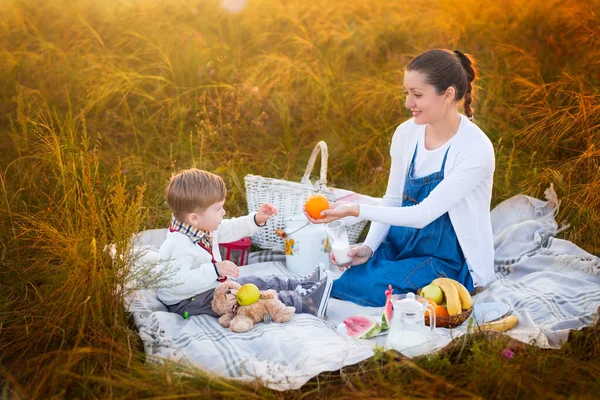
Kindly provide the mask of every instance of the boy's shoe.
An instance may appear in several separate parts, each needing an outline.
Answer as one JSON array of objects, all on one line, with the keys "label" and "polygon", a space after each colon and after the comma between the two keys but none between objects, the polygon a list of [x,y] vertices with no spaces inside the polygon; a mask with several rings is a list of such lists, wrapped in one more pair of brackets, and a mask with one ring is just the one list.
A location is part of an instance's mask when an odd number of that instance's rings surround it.
[{"label": "boy's shoe", "polygon": [[331,290],[333,282],[333,277],[330,271],[325,271],[325,277],[309,288],[302,290],[302,310],[303,312],[312,314],[320,318],[324,318]]},{"label": "boy's shoe", "polygon": [[319,263],[315,269],[309,274],[304,276],[299,279],[302,282],[309,281],[314,283],[319,282],[324,274],[325,269],[322,263]]}]

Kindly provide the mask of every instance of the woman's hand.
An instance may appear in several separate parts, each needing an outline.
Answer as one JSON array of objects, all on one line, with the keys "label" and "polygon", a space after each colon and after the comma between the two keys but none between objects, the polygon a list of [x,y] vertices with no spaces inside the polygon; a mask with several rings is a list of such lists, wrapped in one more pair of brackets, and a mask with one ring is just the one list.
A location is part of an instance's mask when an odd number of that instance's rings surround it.
[{"label": "woman's hand", "polygon": [[[351,263],[345,266],[337,267],[342,271],[351,268],[351,266],[364,264],[372,257],[373,253],[372,249],[368,246],[364,245],[354,245],[350,247],[348,254],[352,259]],[[333,252],[330,252],[330,259],[334,265],[337,265]]]},{"label": "woman's hand", "polygon": [[311,216],[307,212],[305,208],[303,207],[304,214],[311,223],[315,224],[319,224],[331,222],[347,216],[358,216],[360,211],[359,205],[352,203],[344,201],[339,201],[332,204],[329,209],[322,211],[321,215],[324,217],[316,219]]}]

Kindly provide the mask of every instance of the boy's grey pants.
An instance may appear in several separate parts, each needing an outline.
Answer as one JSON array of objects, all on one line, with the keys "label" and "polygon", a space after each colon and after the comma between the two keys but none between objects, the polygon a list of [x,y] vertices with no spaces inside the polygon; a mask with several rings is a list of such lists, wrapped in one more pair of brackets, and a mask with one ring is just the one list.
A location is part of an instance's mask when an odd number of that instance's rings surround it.
[{"label": "boy's grey pants", "polygon": [[[274,289],[278,294],[278,298],[287,306],[292,306],[296,308],[296,313],[302,313],[302,298],[298,286],[307,288],[312,286],[316,283],[312,281],[306,281],[302,282],[297,279],[280,278],[276,276],[266,277],[249,276],[234,280],[243,285],[250,282],[255,285],[261,290]],[[216,317],[220,317],[211,309],[211,302],[214,296],[214,289],[209,290],[173,305],[167,305],[168,310],[187,318],[194,315],[210,315]]]}]

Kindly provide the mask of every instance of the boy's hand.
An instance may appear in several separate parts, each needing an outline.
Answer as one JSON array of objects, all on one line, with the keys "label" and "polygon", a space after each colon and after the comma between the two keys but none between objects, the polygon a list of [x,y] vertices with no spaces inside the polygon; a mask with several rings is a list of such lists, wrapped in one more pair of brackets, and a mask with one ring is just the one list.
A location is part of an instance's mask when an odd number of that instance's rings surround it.
[{"label": "boy's hand", "polygon": [[264,203],[260,205],[255,218],[257,225],[263,225],[273,216],[278,214],[277,208],[273,205],[269,203]]},{"label": "boy's hand", "polygon": [[216,263],[217,271],[218,272],[220,276],[230,276],[236,278],[239,276],[239,269],[237,265],[231,261],[227,260],[223,261],[221,261]]}]

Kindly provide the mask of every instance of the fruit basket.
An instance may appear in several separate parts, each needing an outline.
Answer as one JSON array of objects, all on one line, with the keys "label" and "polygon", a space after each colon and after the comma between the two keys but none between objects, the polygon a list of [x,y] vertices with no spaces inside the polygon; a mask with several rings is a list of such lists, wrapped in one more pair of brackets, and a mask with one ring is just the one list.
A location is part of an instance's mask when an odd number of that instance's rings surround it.
[{"label": "fruit basket", "polygon": [[[446,316],[436,317],[436,327],[440,328],[454,328],[460,325],[465,322],[472,312],[472,308],[465,310],[458,314],[451,316]],[[425,315],[425,325],[430,326],[429,315]]]}]

